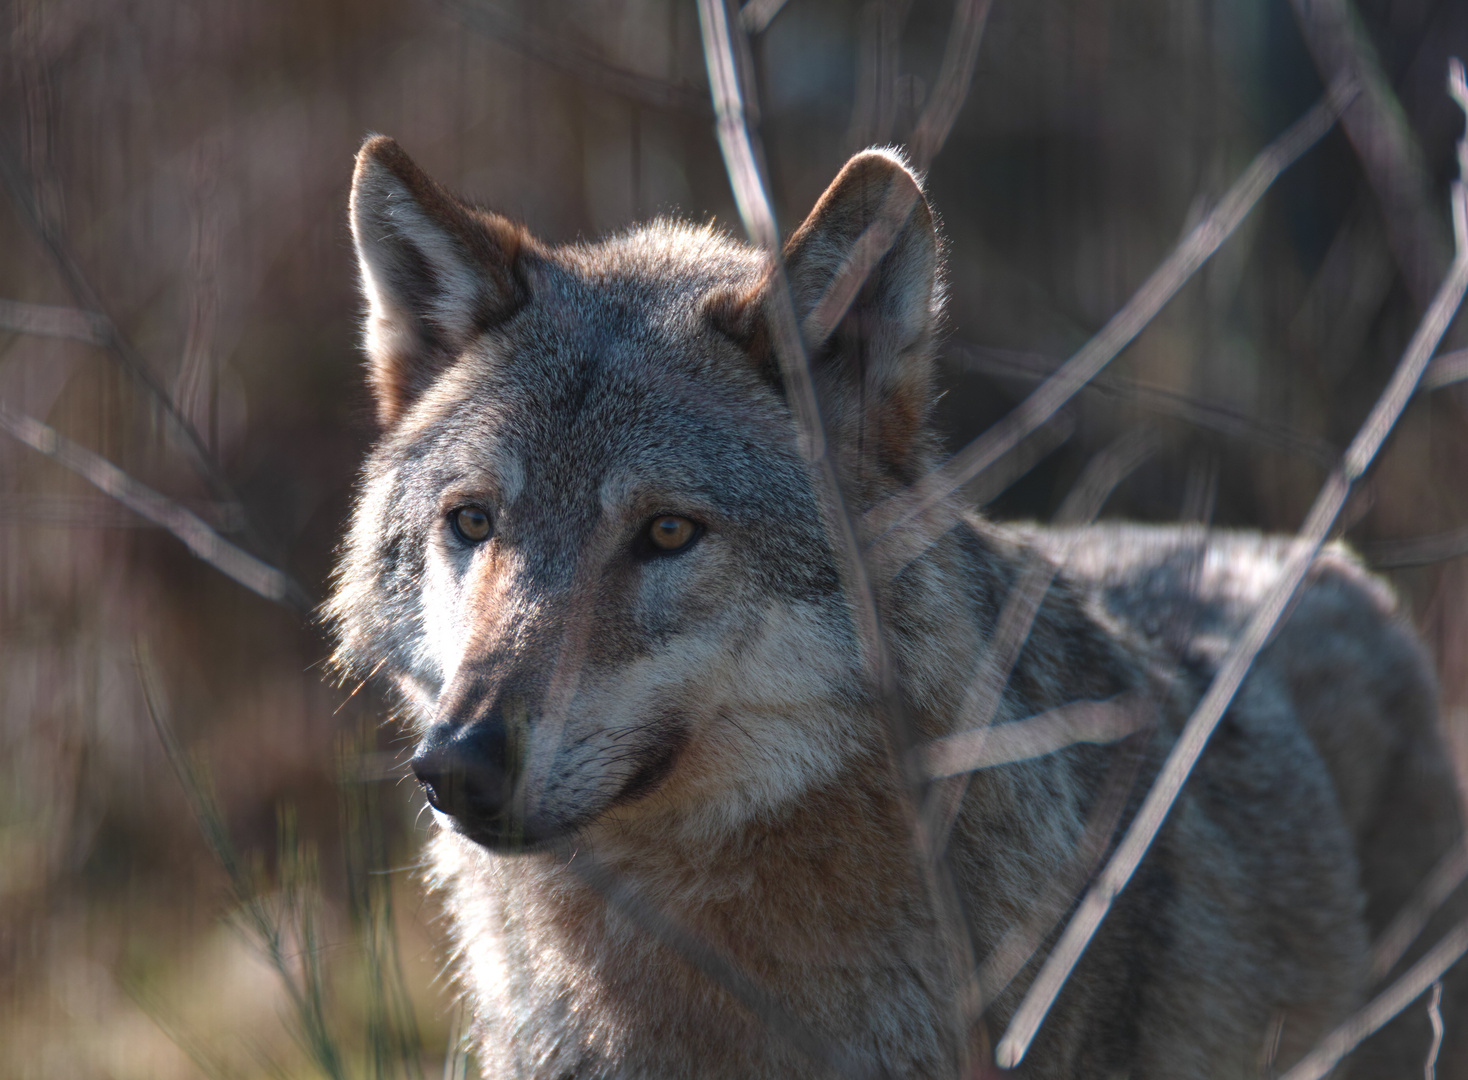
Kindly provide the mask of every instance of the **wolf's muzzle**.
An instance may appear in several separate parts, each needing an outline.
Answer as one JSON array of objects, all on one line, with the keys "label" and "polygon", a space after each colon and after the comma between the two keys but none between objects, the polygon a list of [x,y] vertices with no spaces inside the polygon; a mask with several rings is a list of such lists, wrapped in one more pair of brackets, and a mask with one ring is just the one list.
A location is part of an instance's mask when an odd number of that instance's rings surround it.
[{"label": "wolf's muzzle", "polygon": [[472,832],[493,828],[503,817],[513,794],[515,778],[510,764],[505,725],[491,721],[481,721],[468,725],[440,724],[431,729],[412,760],[411,766],[431,806],[455,819]]}]

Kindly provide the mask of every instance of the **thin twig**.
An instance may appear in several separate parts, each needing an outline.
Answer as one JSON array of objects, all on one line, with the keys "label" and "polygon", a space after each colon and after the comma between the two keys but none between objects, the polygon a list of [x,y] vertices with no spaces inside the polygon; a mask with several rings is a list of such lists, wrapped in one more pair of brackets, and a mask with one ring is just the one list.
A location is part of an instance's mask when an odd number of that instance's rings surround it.
[{"label": "thin twig", "polygon": [[288,575],[229,542],[194,513],[140,483],[101,456],[63,436],[48,425],[0,406],[0,428],[20,441],[61,464],[131,510],[162,527],[182,541],[195,556],[262,597],[304,613],[313,607],[305,590]]},{"label": "thin twig", "polygon": [[1435,913],[1468,875],[1468,843],[1460,842],[1444,855],[1373,945],[1371,971],[1374,980],[1384,978],[1406,953]]},{"label": "thin twig", "polygon": [[[1145,409],[1227,436],[1290,452],[1329,469],[1339,459],[1340,449],[1324,440],[1252,416],[1226,404],[1208,401],[1103,371],[1087,383],[1081,391],[1132,402]],[[1041,381],[1053,374],[1061,363],[1042,355],[949,341],[947,360],[954,366],[995,376]]]},{"label": "thin twig", "polygon": [[1468,555],[1468,526],[1446,532],[1415,538],[1375,542],[1361,545],[1360,550],[1369,565],[1376,569],[1401,569],[1429,565]]},{"label": "thin twig", "polygon": [[482,0],[440,0],[443,6],[466,25],[496,40],[505,46],[590,87],[657,109],[706,116],[711,112],[709,97],[697,85],[647,75],[612,64],[596,53],[560,36],[553,36],[538,29],[519,15]]},{"label": "thin twig", "polygon": [[[809,362],[782,259],[778,230],[746,117],[750,107],[738,78],[739,56],[748,54],[742,28],[730,20],[726,0],[699,0],[699,11],[719,138],[731,184],[747,231],[769,260],[766,314],[776,357],[811,484],[816,496],[878,715],[885,721],[892,767],[901,784],[901,808],[914,841],[921,846],[928,837],[913,798],[922,778],[911,767],[905,751],[912,741],[906,720],[906,703],[889,656],[873,588],[843,492],[836,461],[829,448]],[[972,965],[972,944],[948,872],[924,851],[918,851],[915,868],[929,892],[945,956],[962,972]],[[954,1023],[960,1062],[965,1062],[968,1047],[955,1001]]]},{"label": "thin twig", "polygon": [[[0,138],[0,178],[25,223],[48,252],[61,278],[77,306],[104,340],[101,344],[131,377],[141,384],[181,437],[194,464],[216,498],[229,503],[243,505],[201,435],[151,369],[143,355],[121,331],[82,268],[63,229],[45,213],[38,198],[33,178],[7,142]],[[246,542],[259,549],[268,550],[256,528],[246,519],[240,528]]]},{"label": "thin twig", "polygon": [[1440,979],[1433,984],[1428,1006],[1428,1015],[1433,1034],[1432,1040],[1424,1067],[1425,1080],[1436,1080],[1436,1066],[1442,1042],[1444,1030],[1440,1008],[1442,995],[1442,985]]},{"label": "thin twig", "polygon": [[[957,0],[938,81],[918,123],[910,151],[913,166],[922,173],[942,148],[968,92],[991,0]],[[904,185],[892,185],[878,211],[848,253],[820,299],[813,306],[800,330],[807,349],[816,350],[838,325],[873,269],[887,253],[915,206],[919,192]]]},{"label": "thin twig", "polygon": [[925,774],[937,779],[1039,757],[1080,743],[1101,744],[1116,742],[1151,725],[1154,713],[1150,700],[1131,693],[1100,701],[1075,701],[1020,720],[969,730],[929,742],[919,753]]},{"label": "thin twig", "polygon": [[11,300],[0,300],[0,330],[27,334],[74,339],[99,347],[107,347],[111,340],[110,325],[106,317],[97,313],[59,306],[36,304]]},{"label": "thin twig", "polygon": [[[911,524],[925,537],[937,537],[952,524],[941,511],[950,493],[1002,457],[1015,443],[1051,417],[1130,343],[1204,262],[1223,244],[1278,176],[1326,133],[1356,92],[1352,85],[1340,85],[1259,154],[1209,215],[1196,225],[1118,313],[1089,342],[1013,411],[913,487],[866,512],[863,533],[874,537],[873,556],[883,556],[895,530]],[[910,540],[901,546],[912,549]]]},{"label": "thin twig", "polygon": [[1321,1080],[1348,1054],[1363,1041],[1382,1027],[1431,987],[1468,951],[1468,919],[1454,928],[1400,978],[1364,1007],[1335,1029],[1279,1080]]},{"label": "thin twig", "polygon": [[998,498],[1048,456],[1071,438],[1075,431],[1076,423],[1068,411],[1062,411],[1049,422],[1017,444],[1014,450],[992,468],[969,483],[963,491],[963,497],[972,507],[984,507]]},{"label": "thin twig", "polygon": [[747,34],[754,35],[764,32],[786,4],[788,0],[748,0],[741,8],[739,14],[740,21]]},{"label": "thin twig", "polygon": [[[1037,550],[1030,553],[1005,601],[977,672],[966,687],[959,721],[962,731],[957,737],[974,753],[980,753],[1000,709],[1004,691],[1056,575],[1063,569],[1080,536],[1074,531],[1062,539],[1059,551],[1049,556]],[[1157,433],[1145,427],[1127,432],[1091,460],[1056,515],[1055,525],[1087,525],[1096,517],[1114,489],[1160,447]],[[957,774],[930,786],[922,815],[934,858],[945,850],[971,779],[965,770],[952,770]]]},{"label": "thin twig", "polygon": [[[280,912],[273,912],[261,896],[249,869],[230,839],[223,816],[209,787],[189,759],[170,724],[165,694],[146,642],[139,638],[134,647],[135,666],[144,703],[163,748],[208,847],[225,872],[235,902],[237,923],[255,940],[290,1000],[296,1037],[329,1080],[346,1080],[344,1057],[324,1018],[325,998],[311,913],[300,895],[302,881],[299,847],[283,836],[280,853]],[[298,949],[293,949],[287,937],[287,928],[296,930]]]},{"label": "thin twig", "polygon": [[1468,379],[1468,349],[1459,349],[1437,356],[1430,364],[1419,386],[1419,393],[1434,390]]},{"label": "thin twig", "polygon": [[[1462,179],[1454,183],[1451,196],[1457,252],[1448,274],[1403,355],[1393,377],[1315,501],[1279,577],[1250,618],[1185,727],[1120,845],[1090,890],[1019,1007],[997,1049],[996,1061],[1001,1068],[1014,1068],[1022,1060],[1043,1019],[1120,891],[1124,888],[1150,846],[1223,713],[1303,581],[1357,480],[1364,474],[1400,416],[1468,289],[1468,192]],[[1463,66],[1454,60],[1451,79],[1455,88],[1463,86]]]},{"label": "thin twig", "polygon": [[920,170],[926,170],[946,142],[969,91],[992,0],[956,0],[953,17],[936,83],[919,119],[909,144],[912,158]]},{"label": "thin twig", "polygon": [[896,92],[898,84],[902,34],[912,5],[912,0],[864,0],[859,9],[853,104],[845,141],[849,151],[856,152],[873,145],[884,145],[890,143],[896,116]]},{"label": "thin twig", "polygon": [[1329,84],[1346,77],[1361,87],[1360,95],[1343,114],[1340,121],[1381,208],[1389,244],[1408,289],[1419,308],[1427,306],[1453,255],[1444,224],[1433,204],[1433,185],[1423,154],[1351,0],[1291,0],[1297,22],[1323,82]]}]

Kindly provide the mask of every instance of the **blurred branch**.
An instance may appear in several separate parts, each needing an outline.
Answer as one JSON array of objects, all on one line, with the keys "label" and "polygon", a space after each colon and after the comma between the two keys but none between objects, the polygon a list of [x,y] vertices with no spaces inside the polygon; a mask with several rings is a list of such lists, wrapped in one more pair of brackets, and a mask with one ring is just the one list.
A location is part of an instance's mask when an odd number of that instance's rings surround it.
[{"label": "blurred branch", "polygon": [[[898,541],[891,534],[913,522],[925,537],[938,536],[950,526],[949,515],[940,508],[950,493],[1001,458],[1023,437],[1045,422],[1129,344],[1234,231],[1276,178],[1327,132],[1356,93],[1354,86],[1340,85],[1259,154],[1209,215],[1196,225],[1130,299],[1089,342],[1008,415],[911,488],[868,510],[863,523],[865,534],[874,537],[871,549],[875,554]],[[912,541],[901,541],[902,548],[913,549]]]},{"label": "blurred branch", "polygon": [[111,343],[111,327],[106,317],[93,312],[64,307],[0,299],[0,330],[26,334],[73,339],[104,348]]},{"label": "blurred branch", "polygon": [[1460,841],[1444,855],[1373,945],[1371,971],[1374,979],[1384,978],[1405,954],[1424,929],[1433,915],[1468,876],[1468,844]]},{"label": "blurred branch", "polygon": [[1375,569],[1400,569],[1422,566],[1444,561],[1468,554],[1468,526],[1447,532],[1416,538],[1375,542],[1361,546],[1362,557]]},{"label": "blurred branch", "polygon": [[[952,30],[948,38],[938,82],[918,122],[911,147],[911,162],[920,171],[926,169],[944,144],[969,89],[989,7],[989,0],[956,0]],[[914,207],[920,193],[895,184],[887,192],[882,206],[848,253],[842,265],[800,328],[806,349],[817,349],[837,326],[872,270],[886,254]]]},{"label": "blurred branch", "polygon": [[[1117,896],[1129,880],[1160,829],[1212,733],[1252,665],[1291,602],[1334,525],[1356,481],[1364,475],[1411,398],[1422,375],[1468,290],[1468,190],[1462,177],[1453,184],[1451,196],[1456,255],[1447,276],[1408,345],[1391,380],[1316,499],[1278,579],[1253,612],[1243,632],[1230,649],[1203,698],[1194,711],[1121,843],[1087,894],[1016,1011],[995,1054],[1000,1068],[1014,1068],[1023,1059],[1042,1021]],[[1468,93],[1462,64],[1455,60],[1450,64],[1450,87],[1468,114]]]},{"label": "blurred branch", "polygon": [[32,418],[0,406],[0,429],[74,472],[122,504],[172,533],[196,556],[256,594],[305,614],[313,606],[304,589],[287,575],[224,539],[197,515],[133,479],[110,462],[86,448],[60,435],[52,428]]},{"label": "blurred branch", "polygon": [[506,47],[591,87],[658,109],[708,116],[712,111],[708,94],[693,84],[650,76],[612,64],[594,52],[562,37],[540,30],[521,17],[484,0],[439,0],[442,4],[466,25],[496,40]]},{"label": "blurred branch", "polygon": [[1418,388],[1419,392],[1435,390],[1454,383],[1468,379],[1468,349],[1461,349],[1436,356],[1425,372]]},{"label": "blurred branch", "polygon": [[[898,804],[904,825],[916,845],[925,845],[927,834],[916,806],[915,793],[921,781],[904,752],[912,742],[905,699],[888,651],[873,588],[826,435],[800,323],[784,268],[778,230],[747,119],[754,106],[738,74],[747,70],[748,43],[738,22],[729,18],[727,0],[699,0],[700,21],[721,149],[744,224],[769,261],[766,311],[772,344],[797,431],[798,443],[820,510],[823,528],[835,563],[877,716],[885,722],[890,764],[901,796]],[[953,884],[942,867],[922,848],[914,852],[917,880],[927,890],[939,946],[961,972],[972,965],[972,945]],[[969,1045],[957,1010],[953,1015],[956,1060],[966,1064]]]},{"label": "blurred branch", "polygon": [[[1230,406],[1193,397],[1107,372],[1091,378],[1082,391],[1137,403],[1140,407],[1228,436],[1290,452],[1329,468],[1339,459],[1339,449],[1324,440],[1249,415]],[[1052,376],[1061,363],[1037,354],[974,345],[953,339],[948,344],[950,362],[964,369],[994,376],[1040,381]]]},{"label": "blurred branch", "polygon": [[[0,523],[25,522],[76,528],[155,528],[158,523],[140,516],[115,500],[98,496],[79,496],[7,492],[0,495]],[[211,503],[193,509],[218,531],[226,534],[238,530],[242,514],[237,504]]]},{"label": "blurred branch", "polygon": [[1388,1022],[1431,987],[1468,951],[1468,920],[1451,931],[1398,980],[1333,1031],[1283,1076],[1279,1080],[1321,1080],[1354,1048]]},{"label": "blurred branch", "polygon": [[[941,757],[953,765],[962,757],[982,761],[1008,683],[1056,575],[1065,567],[1079,535],[1073,532],[1062,539],[1060,551],[1051,556],[1034,549],[1029,551],[1006,597],[977,672],[965,688],[958,719],[960,730]],[[1058,510],[1053,525],[1084,525],[1092,522],[1117,486],[1158,450],[1160,442],[1156,432],[1144,426],[1127,431],[1101,452],[1094,455]],[[951,768],[945,779],[929,787],[922,813],[929,849],[936,856],[944,851],[969,786],[971,769]],[[1017,746],[1056,734],[1064,719],[1037,720],[1037,729],[1015,731],[1013,738],[1001,736],[999,741]],[[922,774],[933,778],[931,759]],[[1079,714],[1071,719],[1079,724],[1088,718]]]},{"label": "blurred branch", "polygon": [[912,159],[919,169],[926,169],[944,145],[970,89],[978,52],[992,0],[956,0],[951,27],[946,40],[944,55],[935,85],[909,142]]},{"label": "blurred branch", "polygon": [[885,145],[891,141],[895,123],[902,34],[912,6],[912,0],[868,0],[859,7],[854,99],[846,137],[847,149],[854,153],[873,145]]},{"label": "blurred branch", "polygon": [[1117,741],[1150,726],[1156,714],[1149,700],[1130,694],[1101,701],[1075,701],[1020,720],[973,729],[932,741],[921,749],[922,768],[933,779],[949,777],[1049,754],[1079,743],[1104,744]]},{"label": "blurred branch", "polygon": [[[32,177],[6,141],[0,138],[0,180],[8,190],[21,217],[49,253],[58,272],[80,310],[77,314],[89,321],[92,332],[106,340],[101,344],[134,379],[141,383],[181,435],[190,456],[216,498],[239,505],[240,500],[195,427],[178,406],[169,391],[152,372],[144,357],[120,330],[83,271],[62,228],[43,211]],[[258,547],[262,546],[258,531],[246,520],[241,530],[249,542]]]},{"label": "blurred branch", "polygon": [[748,0],[740,9],[739,18],[746,32],[751,35],[756,35],[764,31],[785,6],[788,0]]},{"label": "blurred branch", "polygon": [[993,468],[971,482],[964,489],[964,498],[971,506],[982,507],[994,501],[1074,435],[1076,424],[1074,418],[1067,409],[1058,414],[1049,422],[1017,444],[1013,451]]},{"label": "blurred branch", "polygon": [[1348,78],[1361,88],[1361,93],[1344,112],[1340,121],[1381,207],[1390,246],[1410,293],[1420,310],[1431,300],[1453,255],[1442,220],[1433,207],[1433,186],[1421,151],[1404,112],[1383,71],[1373,45],[1350,0],[1290,0],[1307,46],[1324,83],[1332,85]]}]

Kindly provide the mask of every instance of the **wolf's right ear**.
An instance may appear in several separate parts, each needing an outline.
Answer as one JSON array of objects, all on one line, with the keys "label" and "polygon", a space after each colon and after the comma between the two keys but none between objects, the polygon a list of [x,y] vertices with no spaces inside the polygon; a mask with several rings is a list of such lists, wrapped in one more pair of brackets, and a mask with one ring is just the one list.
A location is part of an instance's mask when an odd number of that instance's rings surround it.
[{"label": "wolf's right ear", "polygon": [[369,381],[382,425],[390,427],[480,332],[509,317],[527,296],[516,261],[533,242],[524,229],[505,218],[466,206],[426,175],[390,137],[369,137],[357,155],[350,205],[350,220],[368,312],[365,345],[369,360]]},{"label": "wolf's right ear", "polygon": [[[918,467],[914,452],[925,447],[921,437],[935,399],[933,343],[941,313],[940,249],[934,221],[917,176],[897,153],[874,148],[851,158],[786,244],[783,256],[793,304],[827,418],[837,437],[877,453],[900,470]],[[745,294],[715,293],[705,305],[712,324],[744,347],[763,375],[778,381],[769,320],[769,280]]]}]

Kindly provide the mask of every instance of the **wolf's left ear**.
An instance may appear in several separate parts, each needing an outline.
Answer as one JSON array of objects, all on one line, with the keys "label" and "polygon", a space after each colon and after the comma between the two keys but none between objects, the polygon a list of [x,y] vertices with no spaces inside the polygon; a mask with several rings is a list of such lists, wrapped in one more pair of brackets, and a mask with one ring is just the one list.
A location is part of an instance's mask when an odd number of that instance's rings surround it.
[{"label": "wolf's left ear", "polygon": [[[932,342],[941,314],[938,237],[918,179],[895,152],[868,149],[850,159],[785,246],[784,259],[795,307],[828,419],[851,439],[855,422],[877,439],[863,444],[880,450],[893,465],[908,462],[933,400]],[[710,308],[716,323],[749,348],[757,363],[774,367],[766,325],[767,301],[762,290],[740,302],[723,301]],[[858,268],[874,261],[863,281]],[[853,296],[848,290],[850,282],[861,282]]]},{"label": "wolf's left ear", "polygon": [[368,312],[366,347],[369,358],[369,380],[383,427],[391,426],[480,332],[510,316],[525,299],[525,289],[516,264],[523,251],[534,243],[525,230],[505,218],[466,206],[425,174],[391,138],[375,135],[363,145],[357,156],[350,206],[350,220]]}]

